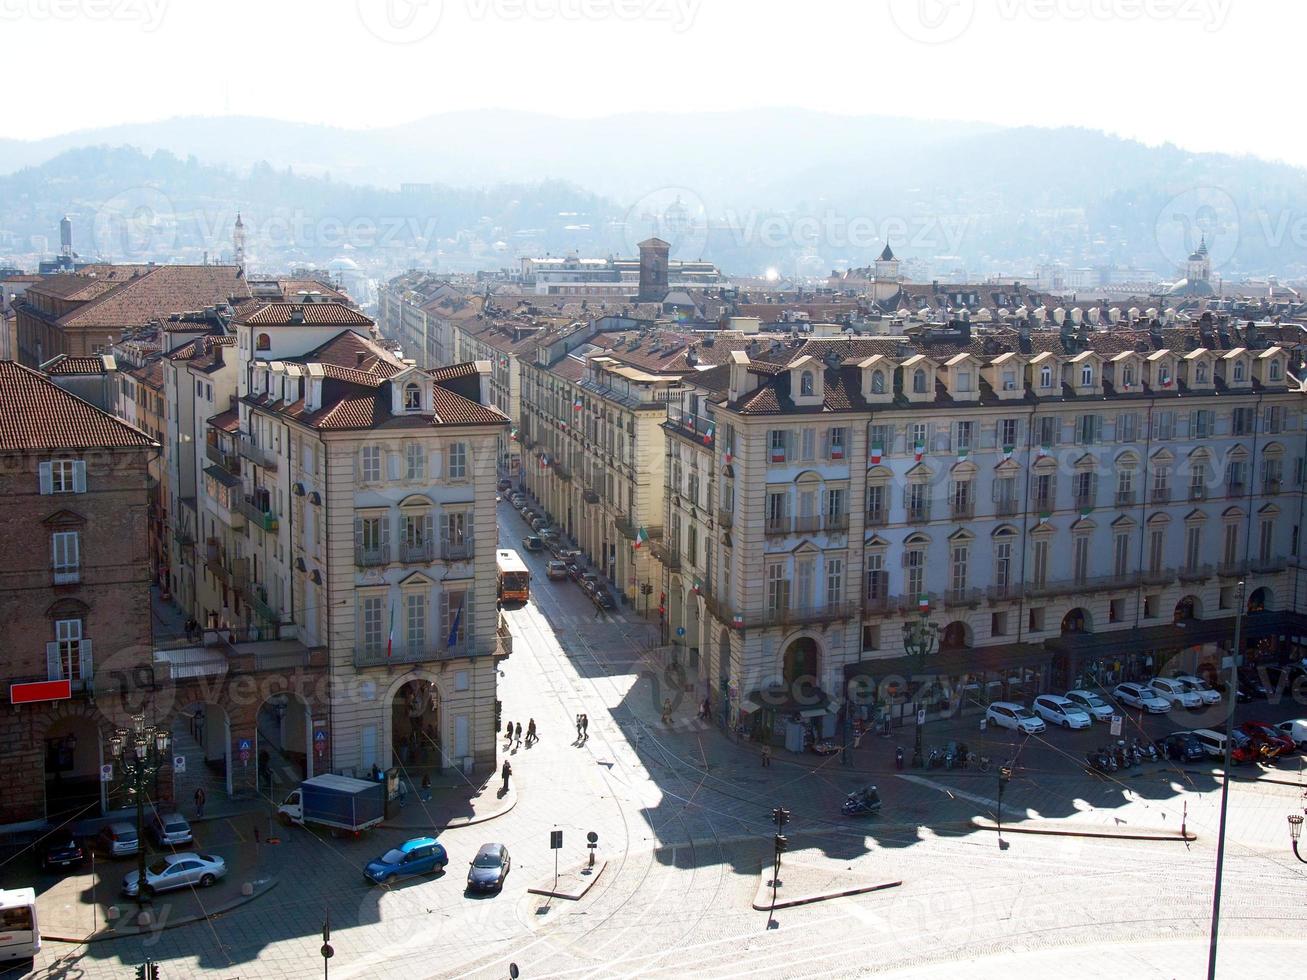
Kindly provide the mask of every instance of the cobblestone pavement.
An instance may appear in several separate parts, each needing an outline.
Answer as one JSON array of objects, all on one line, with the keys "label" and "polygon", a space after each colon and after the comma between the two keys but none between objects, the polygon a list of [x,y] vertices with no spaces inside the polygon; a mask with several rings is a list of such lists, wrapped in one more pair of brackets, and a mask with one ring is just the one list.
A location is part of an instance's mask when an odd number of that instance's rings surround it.
[{"label": "cobblestone pavement", "polygon": [[[516,642],[500,678],[505,719],[538,722],[540,742],[501,750],[513,763],[518,805],[496,820],[439,833],[453,860],[444,875],[383,890],[364,884],[363,862],[416,830],[382,829],[363,841],[340,841],[296,829],[262,851],[261,866],[282,881],[271,893],[216,919],[140,937],[76,946],[49,942],[31,972],[42,977],[126,977],[148,955],[161,963],[163,976],[321,977],[321,928],[329,913],[334,951],[331,978],[504,977],[515,962],[525,976],[801,976],[870,974],[1010,976],[1015,967],[1054,968],[1069,976],[1189,976],[1202,972],[1214,863],[1219,783],[1208,767],[1147,766],[1100,779],[1082,771],[1083,748],[1104,734],[1054,732],[1019,746],[1019,765],[1003,796],[1004,822],[1035,818],[1103,828],[1188,828],[1199,835],[1194,843],[1009,835],[1002,850],[994,833],[970,826],[971,817],[996,815],[997,773],[893,770],[893,745],[911,746],[911,730],[866,739],[849,760],[777,753],[771,768],[761,768],[757,750],[697,721],[693,697],[666,727],[659,718],[665,687],[662,665],[648,650],[654,630],[623,610],[598,617],[574,584],[548,582],[535,555],[535,600],[507,614]],[[1232,782],[1222,925],[1224,976],[1285,976],[1304,953],[1304,869],[1289,851],[1286,816],[1304,802],[1296,785]],[[793,859],[903,880],[903,887],[779,911],[772,916],[751,910],[759,869],[770,857],[770,809],[790,807]],[[596,831],[606,872],[579,903],[527,895],[527,888],[553,875],[549,833],[564,834],[563,867],[585,858],[585,832]],[[463,894],[463,864],[481,843],[493,839],[509,846],[515,865],[502,894],[471,899]],[[870,780],[878,784],[886,805],[880,817],[854,822],[838,815],[844,793]],[[958,736],[981,746],[976,719],[964,718],[927,726],[927,743]],[[228,835],[253,836],[239,818],[199,842],[221,852]],[[505,510],[503,540],[514,543],[524,530]],[[577,739],[575,717],[589,715],[589,739]],[[987,732],[991,755],[1013,746]]]}]

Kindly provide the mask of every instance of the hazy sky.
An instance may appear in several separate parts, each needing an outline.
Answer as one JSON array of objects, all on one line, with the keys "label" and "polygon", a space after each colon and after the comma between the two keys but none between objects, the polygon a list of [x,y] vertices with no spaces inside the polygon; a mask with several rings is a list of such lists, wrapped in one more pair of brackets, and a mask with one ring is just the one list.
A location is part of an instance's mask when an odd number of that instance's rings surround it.
[{"label": "hazy sky", "polygon": [[186,114],[252,114],[357,127],[403,122],[437,111],[500,106],[578,117],[633,110],[800,106],[834,111],[1041,125],[1080,124],[1156,143],[1167,140],[1196,149],[1246,152],[1307,165],[1307,138],[1293,108],[1302,88],[1291,46],[1307,30],[1307,0],[223,0],[0,0],[0,60],[11,83],[4,136],[32,138],[88,127]]}]

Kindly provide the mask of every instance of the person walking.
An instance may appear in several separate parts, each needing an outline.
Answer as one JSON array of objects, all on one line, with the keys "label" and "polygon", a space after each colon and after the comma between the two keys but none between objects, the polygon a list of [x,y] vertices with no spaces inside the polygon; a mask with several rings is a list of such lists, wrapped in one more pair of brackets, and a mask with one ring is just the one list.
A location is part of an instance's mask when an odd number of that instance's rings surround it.
[{"label": "person walking", "polygon": [[671,725],[672,704],[669,698],[665,698],[662,707],[662,716],[661,720],[664,725]]},{"label": "person walking", "polygon": [[513,723],[510,721],[506,723],[505,736],[507,740],[511,741],[513,734]]},{"label": "person walking", "polygon": [[515,723],[515,740],[517,744],[521,745],[523,731],[520,722]]},{"label": "person walking", "polygon": [[577,713],[576,720],[576,730],[578,743],[582,737],[582,715]]},{"label": "person walking", "polygon": [[526,743],[529,746],[538,740],[536,725],[533,718],[529,719],[526,736]]},{"label": "person walking", "polygon": [[583,713],[581,716],[582,736],[588,740],[588,714]]},{"label": "person walking", "polygon": [[764,744],[762,750],[761,763],[763,767],[770,767],[771,763],[772,750],[770,744]]},{"label": "person walking", "polygon": [[431,799],[431,782],[429,774],[424,774],[421,783],[421,797],[424,802],[429,802]]},{"label": "person walking", "polygon": [[509,782],[512,772],[512,768],[509,761],[505,758],[501,770],[501,774],[503,783],[501,792],[501,796],[507,793],[509,788]]},{"label": "person walking", "polygon": [[197,820],[203,818],[203,813],[206,800],[206,794],[203,787],[198,787],[195,792],[194,799]]}]

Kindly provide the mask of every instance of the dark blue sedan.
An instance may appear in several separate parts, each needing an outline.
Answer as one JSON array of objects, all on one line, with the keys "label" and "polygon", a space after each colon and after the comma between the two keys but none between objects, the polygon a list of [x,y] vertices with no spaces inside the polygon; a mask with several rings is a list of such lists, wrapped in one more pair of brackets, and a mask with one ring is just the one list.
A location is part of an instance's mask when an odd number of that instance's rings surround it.
[{"label": "dark blue sedan", "polygon": [[386,884],[400,877],[441,872],[448,862],[447,850],[433,837],[419,837],[407,841],[368,863],[365,868],[365,876],[370,882]]}]

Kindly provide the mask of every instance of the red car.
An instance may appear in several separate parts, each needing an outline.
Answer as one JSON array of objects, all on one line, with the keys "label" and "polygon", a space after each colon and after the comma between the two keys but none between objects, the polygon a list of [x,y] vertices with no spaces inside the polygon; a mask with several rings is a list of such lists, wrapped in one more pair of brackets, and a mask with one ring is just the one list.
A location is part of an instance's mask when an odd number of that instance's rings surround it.
[{"label": "red car", "polygon": [[1273,758],[1296,751],[1296,745],[1292,738],[1267,723],[1259,721],[1247,721],[1238,726],[1238,730],[1248,736],[1265,758]]}]

